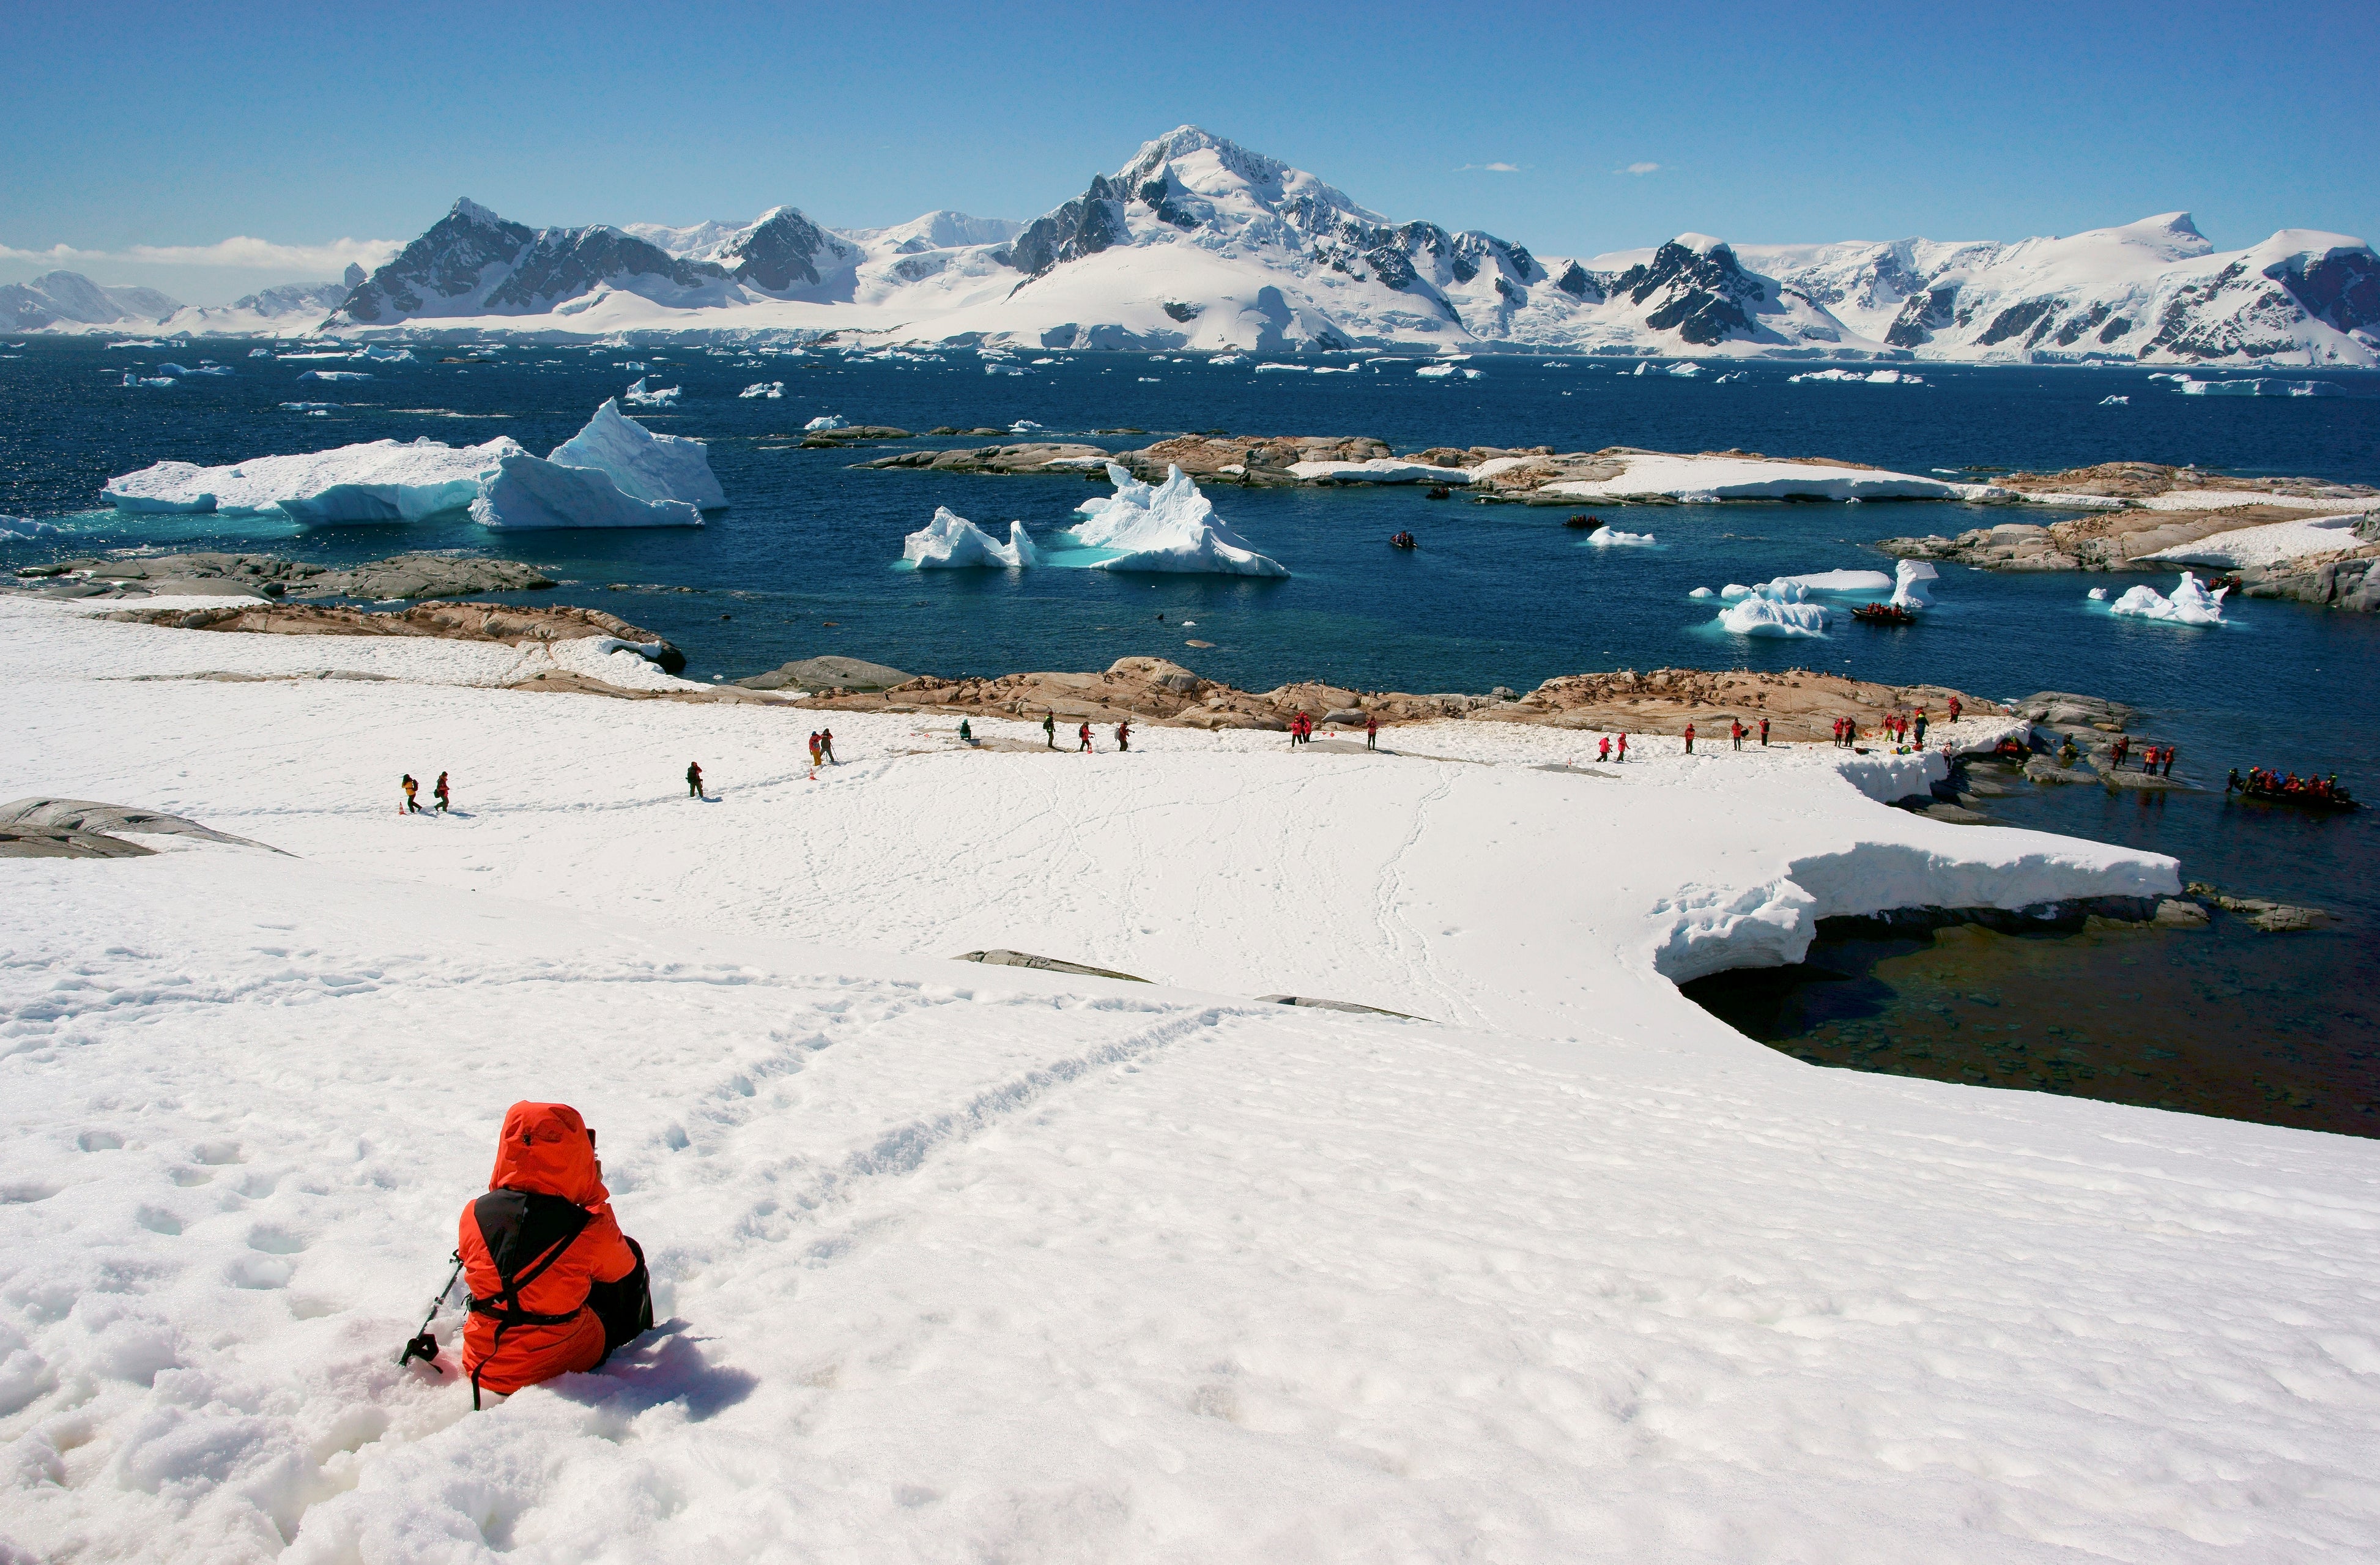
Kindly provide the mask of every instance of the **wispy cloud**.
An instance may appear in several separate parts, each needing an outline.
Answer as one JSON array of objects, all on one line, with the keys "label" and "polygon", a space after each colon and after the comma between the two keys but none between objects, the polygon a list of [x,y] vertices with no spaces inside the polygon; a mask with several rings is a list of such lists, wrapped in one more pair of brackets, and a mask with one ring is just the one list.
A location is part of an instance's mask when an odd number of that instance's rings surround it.
[{"label": "wispy cloud", "polygon": [[1457,172],[1475,171],[1482,171],[1499,173],[1513,173],[1519,171],[1519,165],[1507,162],[1499,161],[1483,164],[1466,164],[1458,167]]},{"label": "wispy cloud", "polygon": [[1648,161],[1637,161],[1612,171],[1613,173],[1640,177],[1650,175],[1660,170],[1661,166],[1658,163]]},{"label": "wispy cloud", "polygon": [[171,266],[198,266],[337,275],[351,262],[371,270],[392,259],[402,247],[398,241],[342,238],[317,245],[286,245],[239,235],[206,246],[134,246],[119,251],[86,250],[62,244],[44,250],[27,250],[0,245],[0,260],[58,265],[97,262],[129,263]]}]

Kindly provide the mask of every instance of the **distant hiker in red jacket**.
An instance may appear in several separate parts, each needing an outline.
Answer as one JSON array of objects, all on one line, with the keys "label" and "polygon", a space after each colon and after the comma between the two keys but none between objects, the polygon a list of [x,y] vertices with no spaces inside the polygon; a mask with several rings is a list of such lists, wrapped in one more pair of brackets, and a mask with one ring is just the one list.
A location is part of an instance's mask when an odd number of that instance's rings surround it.
[{"label": "distant hiker in red jacket", "polygon": [[1960,720],[1961,709],[1961,701],[1955,693],[1949,699],[1948,705],[1949,721],[1955,724]]},{"label": "distant hiker in red jacket", "polygon": [[1086,720],[1078,727],[1078,752],[1090,752],[1092,749],[1092,736],[1090,724]]},{"label": "distant hiker in red jacket", "polygon": [[1617,752],[1616,758],[1619,763],[1624,764],[1627,757],[1628,746],[1628,735],[1623,732],[1619,735],[1617,740]]},{"label": "distant hiker in red jacket", "polygon": [[1770,719],[1764,715],[1759,721],[1759,745],[1765,749],[1769,746]]},{"label": "distant hiker in red jacket", "polygon": [[1600,739],[1597,756],[1598,763],[1608,763],[1611,757],[1612,740],[1610,737],[1607,735]]},{"label": "distant hiker in red jacket", "polygon": [[690,797],[703,798],[703,784],[701,769],[698,764],[690,762],[686,774]]},{"label": "distant hiker in red jacket", "polygon": [[1129,719],[1118,724],[1115,735],[1119,753],[1129,752]]},{"label": "distant hiker in red jacket", "polygon": [[450,798],[448,774],[442,771],[433,786],[432,792],[437,813],[443,814],[448,812]]},{"label": "distant hiker in red jacket", "polygon": [[1366,722],[1366,750],[1377,750],[1377,737],[1379,726],[1377,715],[1367,713]]},{"label": "distant hiker in red jacket", "polygon": [[1730,731],[1731,746],[1733,750],[1740,752],[1747,730],[1740,719],[1730,719]]},{"label": "distant hiker in red jacket", "polygon": [[648,1277],[640,1246],[622,1233],[609,1205],[593,1133],[568,1105],[518,1102],[507,1111],[488,1192],[466,1205],[458,1223],[458,1249],[471,1302],[463,1334],[463,1365],[473,1385],[475,1407],[482,1391],[504,1395],[564,1374],[590,1370],[653,1324]]},{"label": "distant hiker in red jacket", "polygon": [[1684,747],[1684,753],[1693,754],[1695,736],[1695,726],[1690,722],[1685,727],[1683,734]]},{"label": "distant hiker in red jacket", "polygon": [[833,737],[831,727],[822,727],[820,734],[820,752],[826,764],[832,765],[839,765],[839,761],[834,754],[833,746]]}]

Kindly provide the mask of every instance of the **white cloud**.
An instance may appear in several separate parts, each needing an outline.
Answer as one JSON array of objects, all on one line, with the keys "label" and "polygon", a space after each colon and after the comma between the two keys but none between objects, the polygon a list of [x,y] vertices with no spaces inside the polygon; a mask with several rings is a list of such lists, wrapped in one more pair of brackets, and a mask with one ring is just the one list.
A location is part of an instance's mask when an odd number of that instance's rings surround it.
[{"label": "white cloud", "polygon": [[1484,164],[1467,164],[1460,166],[1456,172],[1475,171],[1483,171],[1500,173],[1512,173],[1519,171],[1519,165],[1507,162],[1497,161]]},{"label": "white cloud", "polygon": [[21,250],[0,244],[0,262],[27,262],[49,265],[94,263],[128,263],[173,266],[199,266],[335,275],[352,262],[370,271],[392,259],[402,247],[398,241],[342,238],[317,245],[285,245],[244,236],[237,236],[205,246],[132,246],[120,251],[84,250],[62,244],[44,250]]},{"label": "white cloud", "polygon": [[1612,172],[1640,177],[1649,175],[1658,171],[1662,165],[1655,162],[1638,160]]}]

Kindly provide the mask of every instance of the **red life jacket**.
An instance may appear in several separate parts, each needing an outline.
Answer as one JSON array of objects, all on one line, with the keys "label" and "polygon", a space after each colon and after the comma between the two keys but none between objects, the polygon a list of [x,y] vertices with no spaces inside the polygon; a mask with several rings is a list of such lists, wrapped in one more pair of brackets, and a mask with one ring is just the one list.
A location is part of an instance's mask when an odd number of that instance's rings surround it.
[{"label": "red life jacket", "polygon": [[586,1306],[590,1283],[615,1281],[636,1270],[637,1259],[619,1230],[599,1176],[592,1138],[577,1111],[567,1106],[521,1102],[508,1109],[488,1193],[468,1204],[458,1220],[458,1247],[471,1300],[464,1332],[463,1366],[473,1381],[475,1403],[481,1388],[504,1395],[562,1374],[590,1369],[602,1360],[606,1337],[601,1320]]}]

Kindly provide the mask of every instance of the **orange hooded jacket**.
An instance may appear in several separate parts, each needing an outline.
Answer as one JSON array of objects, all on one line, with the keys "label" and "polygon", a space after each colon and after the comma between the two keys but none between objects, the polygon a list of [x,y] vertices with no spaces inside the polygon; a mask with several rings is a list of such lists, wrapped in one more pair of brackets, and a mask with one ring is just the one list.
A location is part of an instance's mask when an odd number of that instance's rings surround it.
[{"label": "orange hooded jacket", "polygon": [[[532,1314],[571,1316],[561,1324],[519,1324],[499,1330],[499,1322],[476,1311],[466,1316],[463,1368],[487,1391],[504,1395],[557,1375],[594,1368],[605,1355],[605,1331],[598,1315],[585,1307],[591,1282],[614,1282],[635,1271],[637,1260],[618,1228],[601,1179],[591,1135],[577,1110],[565,1105],[519,1102],[507,1110],[489,1189],[558,1197],[588,1211],[589,1220],[550,1265],[519,1293],[518,1308]],[[484,1229],[479,1200],[462,1211],[457,1234],[466,1281],[473,1300],[490,1300],[504,1286],[490,1241]],[[543,1249],[510,1257],[516,1277],[529,1269]]]}]

